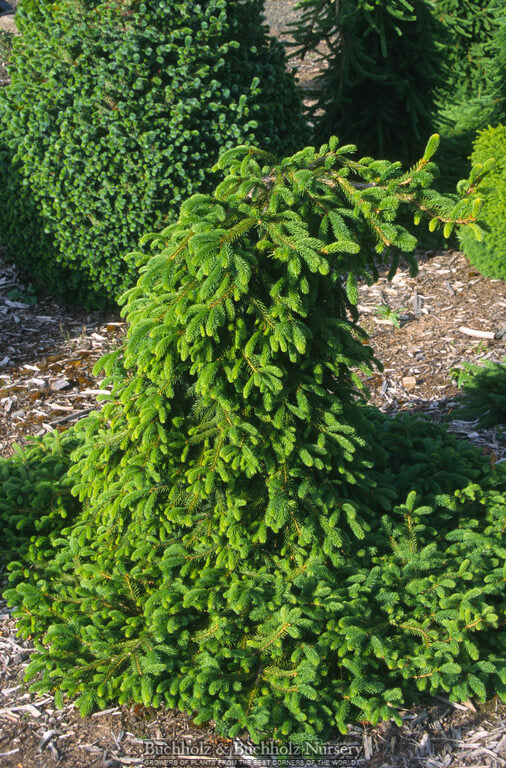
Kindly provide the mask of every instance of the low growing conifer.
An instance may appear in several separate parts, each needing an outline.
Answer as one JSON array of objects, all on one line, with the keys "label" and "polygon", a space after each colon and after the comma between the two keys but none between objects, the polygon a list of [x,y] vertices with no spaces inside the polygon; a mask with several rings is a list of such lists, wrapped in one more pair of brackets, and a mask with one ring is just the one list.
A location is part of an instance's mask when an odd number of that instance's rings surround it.
[{"label": "low growing conifer", "polygon": [[71,494],[72,483],[67,473],[71,463],[70,456],[80,443],[78,435],[83,425],[79,424],[61,434],[55,431],[49,433],[41,440],[30,438],[24,448],[15,445],[13,456],[0,460],[0,517],[2,532],[2,540],[0,544],[0,560],[3,564],[16,557],[33,543],[32,553],[37,560],[37,551],[43,548],[47,559],[48,537],[67,525],[76,515],[80,508],[79,502]]},{"label": "low growing conifer", "polygon": [[179,220],[159,233],[146,236],[137,257],[143,276],[124,298],[129,331],[123,346],[99,363],[114,390],[100,413],[87,420],[67,475],[82,506],[67,529],[59,529],[36,559],[33,543],[11,567],[8,600],[36,648],[27,671],[36,691],[52,689],[75,696],[83,714],[113,701],[173,706],[191,713],[199,724],[213,719],[219,732],[232,736],[245,728],[253,738],[326,738],[352,720],[389,718],[419,691],[443,691],[455,700],[504,692],[504,636],[499,627],[504,606],[504,473],[488,471],[485,458],[435,425],[410,418],[392,419],[361,403],[359,372],[375,364],[357,317],[358,277],[374,281],[380,256],[392,258],[392,274],[401,253],[411,262],[417,239],[395,220],[400,209],[416,210],[447,227],[474,220],[471,200],[438,196],[431,187],[436,169],[430,159],[438,140],[432,138],[422,160],[405,173],[396,162],[350,159],[352,148],[332,140],[318,151],[310,147],[280,162],[268,152],[243,146],[224,152],[218,166],[228,174],[212,195],[196,194],[183,204]]}]

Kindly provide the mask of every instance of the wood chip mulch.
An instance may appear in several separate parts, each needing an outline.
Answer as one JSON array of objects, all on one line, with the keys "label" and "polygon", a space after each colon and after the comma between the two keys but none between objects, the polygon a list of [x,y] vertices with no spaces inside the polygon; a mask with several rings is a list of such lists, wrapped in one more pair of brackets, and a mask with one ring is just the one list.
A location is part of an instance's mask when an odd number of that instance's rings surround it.
[{"label": "wood chip mulch", "polygon": [[[480,429],[475,422],[465,422],[453,415],[459,403],[459,392],[450,373],[463,367],[464,363],[481,364],[487,360],[502,361],[506,355],[506,286],[504,281],[487,279],[472,268],[463,254],[456,251],[418,253],[419,274],[414,278],[410,277],[408,269],[400,269],[390,283],[385,276],[372,286],[360,286],[358,307],[362,316],[361,325],[370,334],[374,353],[384,366],[383,372],[364,379],[371,392],[371,403],[391,414],[404,410],[427,415],[433,420],[446,423],[449,430],[472,441],[495,461],[505,459],[506,446],[497,428]],[[383,313],[386,306],[401,327],[397,327]]]},{"label": "wood chip mulch", "polygon": [[118,314],[107,316],[99,312],[90,313],[67,309],[51,298],[36,300],[30,285],[24,285],[15,267],[2,259],[0,248],[0,455],[9,455],[12,451],[12,444],[28,435],[41,435],[54,429],[63,429],[97,407],[97,396],[104,393],[92,372],[95,362],[107,352],[114,348],[124,333],[125,326]]},{"label": "wood chip mulch", "polygon": [[[419,254],[419,275],[414,279],[402,268],[390,284],[384,276],[373,286],[361,285],[359,303],[363,326],[371,335],[372,347],[385,370],[364,380],[371,392],[371,402],[386,412],[394,413],[402,409],[429,414],[433,419],[449,421],[450,430],[465,435],[500,460],[504,456],[505,448],[495,429],[479,429],[474,422],[464,422],[451,416],[458,402],[458,392],[449,374],[465,362],[478,363],[491,359],[500,360],[506,356],[506,293],[503,281],[486,279],[471,268],[463,255],[457,252]],[[0,259],[0,455],[12,454],[12,444],[28,435],[41,435],[53,429],[64,429],[98,406],[96,397],[106,392],[92,372],[95,362],[116,346],[125,333],[125,324],[119,316],[66,309],[50,298],[36,302],[28,287],[23,285],[15,268]],[[387,306],[401,327],[396,327],[380,311]]]}]

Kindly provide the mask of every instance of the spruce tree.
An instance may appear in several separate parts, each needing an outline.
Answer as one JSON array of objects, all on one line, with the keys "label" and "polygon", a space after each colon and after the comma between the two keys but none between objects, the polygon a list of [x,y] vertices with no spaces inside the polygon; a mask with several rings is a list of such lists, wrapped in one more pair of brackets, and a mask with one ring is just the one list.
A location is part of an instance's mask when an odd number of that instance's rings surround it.
[{"label": "spruce tree", "polygon": [[443,173],[439,185],[443,189],[453,189],[458,180],[470,172],[470,157],[477,131],[506,120],[505,56],[506,32],[506,14],[502,0],[435,0],[433,11],[440,26],[439,49],[444,68],[444,76],[436,95],[438,110],[436,125],[442,136],[441,156]]},{"label": "spruce tree", "polygon": [[357,370],[368,370],[375,363],[357,319],[357,279],[374,280],[381,255],[392,260],[392,275],[401,254],[411,261],[417,239],[394,219],[405,208],[447,227],[474,222],[476,204],[468,198],[442,197],[431,189],[436,167],[429,161],[438,141],[433,137],[422,160],[405,173],[397,162],[350,159],[351,146],[339,147],[335,139],[317,151],[312,146],[280,162],[265,151],[244,146],[224,152],[218,167],[228,174],[212,195],[196,194],[183,204],[178,222],[146,238],[137,257],[143,275],[124,298],[129,331],[123,346],[99,363],[114,390],[101,411],[88,418],[67,474],[83,507],[69,527],[42,541],[35,539],[19,561],[12,564],[8,599],[36,648],[28,669],[36,690],[57,689],[75,696],[83,714],[114,701],[178,707],[193,714],[198,724],[213,719],[221,733],[233,736],[245,727],[253,738],[324,738],[355,717],[373,722],[396,715],[395,706],[411,699],[416,690],[447,691],[457,699],[503,692],[504,656],[498,616],[504,603],[504,498],[479,453],[463,450],[442,428],[408,420],[393,421],[358,402],[361,386]]},{"label": "spruce tree", "polygon": [[491,55],[489,92],[493,101],[491,120],[492,125],[496,125],[500,123],[506,124],[506,9],[503,9],[503,13],[500,17],[498,25],[490,46]]},{"label": "spruce tree", "polygon": [[418,157],[433,129],[435,112],[434,93],[440,83],[441,59],[437,47],[437,23],[426,0],[339,0],[301,0],[297,6],[302,12],[292,31],[297,45],[295,55],[302,56],[311,51],[319,53],[322,70],[317,77],[313,96],[315,101],[310,110],[317,141],[326,141],[334,132],[344,141],[351,141],[357,144],[360,152],[410,162]]},{"label": "spruce tree", "polygon": [[461,102],[466,98],[473,98],[483,96],[491,77],[490,64],[494,39],[505,13],[503,0],[436,0],[432,4],[433,12],[440,25],[441,52],[446,67],[445,78],[441,83],[445,95],[452,103]]}]

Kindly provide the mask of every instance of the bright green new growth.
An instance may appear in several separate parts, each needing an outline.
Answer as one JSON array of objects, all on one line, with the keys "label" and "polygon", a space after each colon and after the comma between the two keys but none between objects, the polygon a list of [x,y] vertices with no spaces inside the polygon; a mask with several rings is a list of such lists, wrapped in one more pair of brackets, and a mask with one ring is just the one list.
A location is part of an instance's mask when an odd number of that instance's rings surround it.
[{"label": "bright green new growth", "polygon": [[[500,125],[494,128],[490,127],[478,133],[471,159],[473,167],[470,179],[482,173],[484,168],[489,170],[493,160],[492,169],[476,187],[476,194],[483,200],[478,219],[485,230],[481,240],[477,240],[471,233],[463,229],[460,236],[462,250],[476,268],[487,277],[506,280],[506,125]],[[466,191],[462,185],[462,191]]]},{"label": "bright green new growth", "polygon": [[293,30],[298,55],[311,51],[319,54],[322,70],[317,76],[310,115],[313,122],[316,141],[326,141],[331,134],[338,134],[343,141],[353,141],[361,153],[413,162],[421,153],[433,129],[435,112],[434,93],[440,82],[441,58],[436,46],[436,23],[426,0],[342,0],[302,0],[297,4],[302,13]]},{"label": "bright green new growth", "polygon": [[58,0],[18,0],[16,7],[16,13],[26,16],[30,13],[30,18],[31,22],[44,17],[44,8],[54,3]]},{"label": "bright green new growth", "polygon": [[334,138],[319,151],[309,148],[280,162],[265,152],[242,146],[224,153],[218,165],[229,174],[212,195],[195,195],[183,204],[179,220],[158,234],[145,237],[152,254],[138,253],[143,275],[125,297],[129,332],[123,347],[101,361],[114,391],[101,412],[88,419],[69,474],[83,507],[71,526],[53,538],[45,560],[13,563],[8,602],[18,607],[19,626],[37,645],[27,674],[36,678],[34,690],[57,689],[75,696],[84,714],[113,701],[165,705],[191,712],[198,724],[213,719],[219,732],[233,736],[245,727],[252,737],[327,737],[356,717],[374,722],[395,716],[395,708],[421,691],[447,691],[453,700],[504,692],[504,635],[497,628],[504,605],[504,497],[483,458],[439,427],[409,418],[393,420],[356,402],[360,386],[357,369],[369,370],[374,360],[356,320],[357,276],[374,280],[379,252],[396,260],[401,251],[411,260],[417,239],[394,221],[401,208],[429,211],[437,221],[472,221],[469,199],[441,198],[431,187],[436,167],[429,161],[438,141],[432,139],[423,159],[407,173],[388,161],[352,160]]},{"label": "bright green new growth", "polygon": [[307,134],[293,75],[287,71],[282,44],[268,37],[261,0],[112,0],[40,0],[34,9],[31,3],[22,3],[15,18],[22,34],[15,40],[10,69],[12,83],[0,93],[0,204],[1,240],[12,258],[45,288],[92,306],[113,302],[137,277],[134,261],[125,254],[137,247],[140,236],[150,229],[159,229],[176,219],[181,202],[193,192],[214,188],[210,170],[223,148],[255,141],[276,152],[290,152],[304,146]]},{"label": "bright green new growth", "polygon": [[488,360],[479,365],[465,363],[463,369],[457,369],[453,372],[459,388],[463,390],[462,403],[455,413],[458,418],[472,420],[477,419],[480,427],[506,426],[506,357],[500,362]]}]

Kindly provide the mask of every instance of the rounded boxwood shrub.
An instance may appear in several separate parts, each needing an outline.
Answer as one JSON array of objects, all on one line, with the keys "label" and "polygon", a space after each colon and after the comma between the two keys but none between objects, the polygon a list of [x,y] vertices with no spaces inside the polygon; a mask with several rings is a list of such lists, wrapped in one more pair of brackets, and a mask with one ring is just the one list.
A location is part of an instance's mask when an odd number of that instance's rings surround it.
[{"label": "rounded boxwood shrub", "polygon": [[357,321],[357,276],[373,281],[378,254],[411,257],[417,241],[395,218],[402,207],[428,213],[436,220],[472,220],[472,201],[442,198],[431,188],[435,171],[430,152],[405,174],[395,162],[350,159],[334,139],[318,151],[311,147],[279,162],[268,153],[245,146],[226,151],[219,164],[229,174],[212,195],[196,194],[183,204],[178,221],[143,241],[151,246],[138,255],[143,275],[124,300],[129,329],[124,345],[100,362],[113,389],[101,412],[87,421],[67,474],[82,507],[67,529],[56,532],[37,560],[33,546],[25,559],[11,565],[9,603],[16,606],[20,629],[36,646],[28,671],[34,690],[56,689],[74,696],[83,713],[112,701],[172,706],[192,713],[199,724],[213,719],[219,731],[232,737],[245,727],[253,738],[326,738],[355,718],[373,722],[396,715],[397,708],[421,691],[443,691],[456,699],[504,692],[504,636],[497,618],[504,609],[504,496],[496,485],[502,478],[475,449],[463,447],[441,427],[412,419],[393,420],[356,401],[361,387],[356,368],[369,370],[374,361]]},{"label": "rounded boxwood shrub", "polygon": [[57,3],[41,0],[36,9],[22,3],[16,18],[22,35],[15,41],[10,72],[13,83],[0,95],[1,156],[0,165],[1,238],[11,257],[46,288],[93,303],[114,299],[135,280],[135,264],[126,256],[147,229],[158,228],[177,218],[178,205],[190,194],[210,184],[210,169],[222,148],[253,140],[274,151],[292,151],[304,144],[305,127],[293,75],[286,70],[283,47],[267,35],[261,0],[169,0],[61,0]]},{"label": "rounded boxwood shrub", "polygon": [[491,170],[477,186],[476,195],[483,200],[479,217],[485,231],[480,242],[469,231],[463,230],[460,235],[461,246],[463,251],[473,265],[484,275],[488,277],[506,280],[506,125],[500,125],[496,127],[490,127],[478,133],[471,158],[474,172],[479,172],[488,159],[494,158],[495,162]]}]

